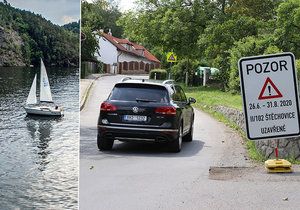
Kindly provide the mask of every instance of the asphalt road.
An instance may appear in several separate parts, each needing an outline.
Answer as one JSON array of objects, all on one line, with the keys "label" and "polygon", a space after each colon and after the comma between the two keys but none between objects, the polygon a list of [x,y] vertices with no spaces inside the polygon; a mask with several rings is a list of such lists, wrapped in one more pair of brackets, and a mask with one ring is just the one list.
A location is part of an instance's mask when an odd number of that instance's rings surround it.
[{"label": "asphalt road", "polygon": [[255,164],[248,160],[242,140],[234,131],[215,120],[205,113],[195,110],[195,125],[194,140],[189,143],[184,143],[180,153],[169,153],[160,145],[144,143],[127,143],[115,142],[113,150],[109,152],[98,151],[96,144],[96,137],[97,133],[96,126],[101,102],[106,99],[115,82],[120,81],[123,75],[102,77],[96,81],[85,107],[81,112],[80,173],[80,185],[79,200],[80,210],[123,209],[221,209],[299,209],[300,203],[300,173],[297,167],[295,172],[291,174],[267,174],[262,165]]}]

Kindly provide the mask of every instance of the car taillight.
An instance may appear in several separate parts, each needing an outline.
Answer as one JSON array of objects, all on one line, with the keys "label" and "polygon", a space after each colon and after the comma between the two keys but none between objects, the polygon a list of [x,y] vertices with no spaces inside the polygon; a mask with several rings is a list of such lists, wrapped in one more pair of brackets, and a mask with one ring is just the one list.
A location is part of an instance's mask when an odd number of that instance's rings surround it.
[{"label": "car taillight", "polygon": [[159,114],[168,115],[176,115],[176,108],[171,106],[167,106],[165,107],[158,107],[155,109],[155,113]]},{"label": "car taillight", "polygon": [[117,110],[117,107],[107,102],[103,102],[101,105],[101,109],[99,110],[108,112],[115,111]]}]

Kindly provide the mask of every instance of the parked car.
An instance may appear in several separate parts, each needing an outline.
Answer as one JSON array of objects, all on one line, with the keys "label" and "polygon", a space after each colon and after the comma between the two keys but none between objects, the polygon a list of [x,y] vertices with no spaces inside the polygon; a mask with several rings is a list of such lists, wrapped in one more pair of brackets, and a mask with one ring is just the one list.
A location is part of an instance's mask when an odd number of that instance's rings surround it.
[{"label": "parked car", "polygon": [[194,111],[191,105],[197,101],[193,98],[187,99],[185,94],[182,88],[171,80],[159,81],[161,82],[142,79],[137,79],[125,78],[115,85],[108,98],[101,105],[100,114],[98,120],[98,129],[97,142],[99,150],[111,150],[113,146],[114,140],[127,141],[140,141],[163,142],[167,143],[171,152],[178,152],[181,150],[182,140],[189,141],[193,140]]}]

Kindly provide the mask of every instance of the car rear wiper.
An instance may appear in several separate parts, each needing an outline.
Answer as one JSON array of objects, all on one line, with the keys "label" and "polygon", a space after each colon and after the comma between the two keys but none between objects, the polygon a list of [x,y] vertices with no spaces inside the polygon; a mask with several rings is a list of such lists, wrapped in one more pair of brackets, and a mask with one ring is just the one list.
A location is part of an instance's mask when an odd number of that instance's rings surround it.
[{"label": "car rear wiper", "polygon": [[136,101],[139,102],[158,102],[155,100],[145,99],[137,98],[136,97]]}]

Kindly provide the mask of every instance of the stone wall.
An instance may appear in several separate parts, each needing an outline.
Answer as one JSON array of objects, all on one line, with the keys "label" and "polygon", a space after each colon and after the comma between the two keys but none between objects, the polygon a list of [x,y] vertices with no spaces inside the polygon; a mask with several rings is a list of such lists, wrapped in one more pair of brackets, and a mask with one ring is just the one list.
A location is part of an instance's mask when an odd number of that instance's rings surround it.
[{"label": "stone wall", "polygon": [[[284,158],[294,158],[298,160],[300,160],[300,137],[296,137],[298,138],[293,138],[279,139],[278,149],[279,153],[279,157]],[[246,132],[245,127],[245,121],[243,112],[239,110],[222,106],[219,106],[212,108],[216,111],[221,113],[227,117],[230,121],[234,123],[238,126],[245,132]],[[260,151],[262,155],[263,155],[267,158],[273,158],[275,157],[274,150],[276,146],[277,142],[278,141],[273,139],[271,140],[261,140],[255,141],[256,148]]]}]

